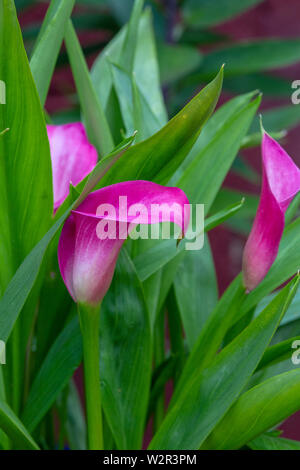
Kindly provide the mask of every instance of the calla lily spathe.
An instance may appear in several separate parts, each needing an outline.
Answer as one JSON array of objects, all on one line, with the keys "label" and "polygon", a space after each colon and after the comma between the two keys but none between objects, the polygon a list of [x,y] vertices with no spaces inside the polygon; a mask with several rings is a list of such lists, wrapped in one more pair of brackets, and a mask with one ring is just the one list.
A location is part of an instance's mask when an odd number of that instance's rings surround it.
[{"label": "calla lily spathe", "polygon": [[[138,224],[149,224],[158,222],[152,219],[151,210],[154,204],[160,206],[159,222],[172,222],[179,225],[184,234],[188,226],[190,214],[189,209],[189,202],[184,192],[178,188],[166,187],[147,181],[129,181],[108,186],[89,194],[82,204],[75,210],[73,210],[63,227],[58,247],[58,255],[59,265],[62,277],[71,296],[76,302],[95,306],[101,302],[109,287],[112,279],[119,252],[130,230]],[[107,224],[115,222],[116,227],[115,236],[111,238],[99,239],[98,229],[100,220]],[[114,208],[113,213],[105,214],[99,214],[99,205],[108,205]],[[120,197],[126,197],[127,205],[126,212],[119,210]],[[136,212],[134,216],[129,210],[135,207],[139,211],[138,220]],[[124,236],[124,226],[127,230]],[[146,210],[139,210],[140,206]],[[174,209],[170,212],[170,206]]]},{"label": "calla lily spathe", "polygon": [[97,163],[98,158],[96,149],[89,143],[84,126],[79,122],[62,125],[47,125],[47,131],[49,140],[52,165],[53,186],[54,200],[54,211],[60,206],[69,194],[69,187],[71,182],[75,186],[87,176],[93,169]]},{"label": "calla lily spathe", "polygon": [[272,138],[267,133],[263,133],[262,145],[263,177],[261,195],[257,212],[252,229],[244,250],[243,259],[243,274],[244,284],[248,292],[251,291],[261,282],[268,272],[274,261],[277,255],[280,242],[283,233],[285,220],[285,213],[290,203],[294,197],[300,190],[300,170],[281,146]]}]

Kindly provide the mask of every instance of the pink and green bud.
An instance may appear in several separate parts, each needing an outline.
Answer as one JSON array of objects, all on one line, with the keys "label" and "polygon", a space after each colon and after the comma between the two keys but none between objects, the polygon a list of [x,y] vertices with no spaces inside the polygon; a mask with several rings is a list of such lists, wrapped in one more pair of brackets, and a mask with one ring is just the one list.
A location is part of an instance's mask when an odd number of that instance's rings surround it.
[{"label": "pink and green bud", "polygon": [[266,133],[264,131],[262,143],[263,177],[261,195],[257,212],[252,229],[244,250],[243,259],[243,274],[244,284],[248,292],[253,290],[265,277],[276,258],[284,228],[285,222],[285,213],[294,196],[300,191],[300,170],[280,145]]},{"label": "pink and green bud", "polygon": [[189,223],[190,213],[189,202],[184,192],[178,188],[166,187],[147,181],[129,181],[108,186],[89,194],[82,204],[75,210],[73,210],[63,227],[58,247],[58,257],[61,274],[67,288],[75,302],[93,305],[97,305],[101,302],[111,283],[118,255],[121,248],[128,235],[140,224],[156,224],[160,222],[173,222],[185,233]]}]

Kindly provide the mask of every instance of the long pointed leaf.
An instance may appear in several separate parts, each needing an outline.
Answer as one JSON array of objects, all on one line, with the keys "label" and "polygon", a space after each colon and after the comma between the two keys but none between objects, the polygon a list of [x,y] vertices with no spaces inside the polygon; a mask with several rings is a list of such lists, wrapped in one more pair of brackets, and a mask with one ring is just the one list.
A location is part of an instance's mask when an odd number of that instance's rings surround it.
[{"label": "long pointed leaf", "polygon": [[198,449],[203,442],[237,398],[251,376],[270,341],[297,289],[299,281],[299,276],[285,287],[264,311],[231,343],[220,353],[210,365],[199,373],[195,370],[190,376],[158,432],[150,444],[150,449]]},{"label": "long pointed leaf", "polygon": [[187,154],[178,153],[178,148],[187,147],[191,147],[200,133],[202,127],[213,111],[217,103],[222,84],[223,69],[222,68],[216,78],[211,82],[195,97],[165,126],[158,132],[146,140],[135,145],[127,152],[125,166],[122,161],[118,162],[114,166],[101,181],[101,185],[107,185],[121,181],[137,179],[143,179],[154,180],[159,183],[168,180],[178,166]]},{"label": "long pointed leaf", "polygon": [[300,409],[300,402],[299,398],[300,390],[300,370],[295,370],[276,376],[249,390],[240,397],[216,427],[212,433],[204,443],[202,449],[236,449],[241,447],[263,432],[268,430]]},{"label": "long pointed leaf", "polygon": [[30,66],[33,76],[40,98],[42,106],[44,106],[55,65],[63,39],[67,22],[71,14],[75,1],[76,0],[52,0],[47,12],[33,51],[30,62]]},{"label": "long pointed leaf", "polygon": [[77,36],[71,21],[69,19],[66,31],[65,38],[66,45],[79,98],[81,106],[86,122],[88,134],[92,143],[94,144],[98,151],[102,156],[111,152],[114,146],[112,136],[110,130],[102,105],[97,96],[93,85],[90,76]]},{"label": "long pointed leaf", "polygon": [[0,247],[1,266],[0,279],[0,296],[16,269],[26,256],[49,228],[53,209],[52,181],[50,153],[44,118],[38,95],[33,81],[18,22],[13,1],[5,0],[0,3],[0,79],[6,83],[6,104],[0,104],[0,129],[10,129],[0,137]]},{"label": "long pointed leaf", "polygon": [[141,285],[134,268],[125,250],[120,253],[113,282],[103,302],[101,309],[100,332],[100,367],[102,378],[101,385],[101,393],[105,414],[115,439],[118,449],[137,449],[141,448],[147,411],[149,394],[152,363],[151,356],[151,342],[150,323]]},{"label": "long pointed leaf", "polygon": [[81,362],[82,356],[82,342],[80,329],[77,316],[65,327],[51,348],[41,368],[34,381],[22,416],[22,420],[29,430],[32,432],[54,402],[60,392],[69,381],[74,372]]},{"label": "long pointed leaf", "polygon": [[24,426],[19,419],[5,402],[0,401],[0,426],[5,432],[12,440],[15,446],[17,446],[24,450],[38,450],[39,448]]}]

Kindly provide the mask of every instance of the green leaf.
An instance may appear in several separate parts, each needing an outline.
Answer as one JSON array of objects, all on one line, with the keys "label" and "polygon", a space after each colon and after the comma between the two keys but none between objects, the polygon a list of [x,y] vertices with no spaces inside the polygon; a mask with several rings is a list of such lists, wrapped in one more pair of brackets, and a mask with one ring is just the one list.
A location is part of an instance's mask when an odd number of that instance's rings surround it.
[{"label": "green leaf", "polygon": [[[256,211],[258,203],[258,195],[250,194],[243,192],[244,199],[244,203],[241,211],[236,215],[238,216],[230,218],[226,221],[226,225],[233,231],[246,236],[246,238],[249,234],[251,229],[251,221],[253,221]],[[237,191],[228,190],[227,188],[222,188],[217,195],[212,206],[211,211],[215,212],[219,208],[221,204],[228,203],[237,199],[241,194]],[[224,196],[224,202],[222,201]]]},{"label": "green leaf", "polygon": [[[178,246],[174,239],[166,240],[161,240],[157,242],[150,241],[149,246],[151,247],[147,248],[147,242],[144,246],[144,250],[134,255],[133,260],[141,282],[146,280],[173,259],[178,256],[181,256],[186,247],[186,243],[192,243],[202,233],[200,232],[195,234],[195,238],[192,240],[183,239]],[[243,207],[243,199],[242,201],[231,205],[223,209],[219,212],[206,219],[205,218],[204,231],[207,232],[222,223],[226,220],[231,217]]]},{"label": "green leaf", "polygon": [[216,427],[208,438],[203,444],[202,449],[237,449],[246,444],[260,434],[276,425],[300,409],[299,399],[300,387],[300,370],[298,369],[274,377],[242,394],[236,402]]},{"label": "green leaf", "polygon": [[186,348],[185,339],[183,336],[182,325],[182,321],[180,315],[175,297],[175,293],[174,286],[172,286],[167,296],[165,305],[167,312],[167,317],[170,340],[170,350],[171,354],[176,358],[175,369],[173,375],[173,384],[176,389],[176,387],[181,373],[186,360]]},{"label": "green leaf", "polygon": [[211,230],[225,221],[229,219],[237,213],[243,208],[245,200],[245,198],[244,198],[239,202],[235,203],[225,208],[219,212],[207,218],[205,222],[205,231],[207,231]]},{"label": "green leaf", "polygon": [[266,434],[262,434],[247,444],[252,450],[300,450],[300,442],[294,440],[277,437]]},{"label": "green leaf", "polygon": [[157,314],[159,298],[160,291],[161,277],[161,271],[157,271],[156,273],[149,277],[144,281],[142,281],[145,298],[149,313],[150,318],[151,330],[153,333]]},{"label": "green leaf", "polygon": [[39,448],[22,423],[6,403],[0,401],[0,426],[11,439],[15,447],[18,447],[23,450],[39,450]]},{"label": "green leaf", "polygon": [[[153,30],[151,12],[147,9],[142,15],[139,24],[133,71],[138,91],[141,97],[142,107],[141,113],[144,122],[148,120],[151,114],[151,133],[145,136],[148,137],[165,125],[167,121],[167,116],[161,92],[156,50]],[[97,94],[102,105],[107,114],[111,113],[113,88],[113,79],[110,68],[110,62],[121,66],[125,40],[127,35],[127,25],[113,39],[101,53],[94,63],[91,73],[92,81]],[[120,136],[120,129],[116,129],[116,133]]]},{"label": "green leaf", "polygon": [[149,396],[152,363],[151,354],[151,339],[150,324],[141,286],[133,266],[124,249],[119,256],[113,282],[104,299],[101,310],[100,331],[100,345],[101,395],[106,418],[119,449],[137,449],[141,448]]},{"label": "green leaf", "polygon": [[213,361],[206,369],[194,370],[188,378],[167,415],[161,427],[150,444],[150,449],[198,449],[238,397],[257,366],[291,300],[297,289],[299,281],[299,275],[289,285],[285,287],[264,311],[242,333],[217,355]]},{"label": "green leaf", "polygon": [[[128,135],[132,135],[136,130],[138,133],[137,139],[141,141],[156,131],[159,124],[150,107],[148,108],[149,114],[146,119],[142,119],[142,99],[136,81],[134,72],[135,58],[137,50],[139,27],[144,0],[136,0],[134,4],[128,25],[126,31],[121,53],[118,62],[114,63],[107,55],[107,61],[109,64],[114,87],[112,94],[116,91],[116,96],[119,103],[120,109],[125,127]],[[151,128],[149,133],[145,132],[146,124],[151,119],[153,119],[153,129]]]},{"label": "green leaf", "polygon": [[[258,385],[271,378],[283,373],[289,372],[293,370],[298,370],[299,366],[295,365],[291,360],[291,355],[288,359],[279,362],[268,367],[262,369],[253,375],[250,380],[245,389],[246,390],[250,389]],[[300,324],[296,325],[297,331],[299,331],[299,325]],[[275,339],[275,335],[274,337],[273,339]]]},{"label": "green leaf", "polygon": [[[145,246],[141,253],[135,254],[134,261],[139,277],[143,282],[146,299],[150,313],[151,323],[153,325],[155,321],[156,315],[162,307],[165,301],[174,279],[181,261],[183,260],[186,252],[185,248],[187,241],[185,238],[178,247],[177,244],[173,239],[169,240],[162,240],[158,243],[150,244],[150,248],[146,250]],[[204,232],[218,225],[218,220],[221,223],[242,207],[242,202],[232,206],[205,220]],[[201,232],[198,232],[193,240],[189,240],[189,243],[196,242]]]},{"label": "green leaf", "polygon": [[124,144],[116,148],[115,151],[99,162],[89,177],[88,177],[76,187],[81,188],[82,192],[78,199],[74,202],[70,195],[58,210],[56,214],[56,222],[27,256],[14,275],[0,301],[0,336],[3,341],[7,341],[20,312],[24,305],[34,285],[40,270],[47,248],[57,233],[68,216],[73,207],[77,206],[93,188],[104,175],[112,166],[121,157],[132,142],[132,138],[125,141]]},{"label": "green leaf", "polygon": [[266,40],[260,40],[242,43],[226,47],[212,52],[206,55],[199,71],[199,76],[193,78],[199,80],[200,76],[206,79],[212,76],[224,62],[226,65],[226,77],[235,76],[241,74],[246,74],[287,66],[299,61],[300,43],[300,39],[290,39],[284,40],[268,39]]},{"label": "green leaf", "polygon": [[[58,264],[57,249],[58,238],[57,236],[47,253],[45,261],[45,267],[42,271],[46,272],[40,292],[38,304],[38,314],[35,323],[34,345],[38,353],[34,355],[34,361],[31,370],[31,378],[39,369],[53,343],[64,327],[69,319],[75,306],[72,299],[67,290],[61,276]],[[26,336],[25,348],[28,340]]]},{"label": "green leaf", "polygon": [[137,45],[138,41],[137,37],[139,24],[144,3],[144,0],[134,0],[133,8],[132,9],[130,19],[127,27],[126,34],[124,42],[120,59],[120,66],[124,68],[127,72],[132,73],[134,68],[134,63]]},{"label": "green leaf", "polygon": [[[4,380],[3,367],[0,367],[0,402],[6,402],[6,394]],[[6,434],[0,429],[0,449],[1,449],[5,450],[10,448],[10,443],[8,438]],[[0,354],[3,360],[3,355],[5,352],[5,346],[3,347],[0,346]]]},{"label": "green leaf", "polygon": [[81,106],[85,120],[89,137],[92,142],[102,156],[107,154],[112,151],[114,144],[108,123],[104,112],[103,103],[99,100],[92,82],[90,76],[81,48],[71,21],[69,20],[66,28],[65,41],[68,54]]},{"label": "green leaf", "polygon": [[85,418],[80,396],[75,383],[72,379],[70,382],[68,397],[67,400],[67,413],[66,428],[68,437],[68,441],[72,450],[86,450],[86,425]]},{"label": "green leaf", "polygon": [[14,275],[0,301],[0,336],[3,341],[7,341],[18,317],[34,285],[40,270],[43,259],[48,246],[69,214],[70,210],[68,210],[51,228],[37,245],[33,249],[25,259]]},{"label": "green leaf", "polygon": [[126,132],[127,135],[132,135],[135,130],[137,130],[135,124],[133,94],[132,85],[133,87],[132,79],[125,70],[116,64],[110,63],[111,73],[115,90],[117,95],[124,124],[125,124]]},{"label": "green leaf", "polygon": [[[234,160],[244,137],[247,133],[252,120],[260,103],[260,96],[256,99],[243,107],[231,117],[222,124],[221,128],[217,129],[214,136],[204,148],[200,150],[192,161],[187,167],[177,183],[179,187],[185,191],[191,203],[200,203],[205,204],[205,211],[208,212],[220,188],[222,183]],[[197,178],[193,177],[196,173]]]},{"label": "green leaf", "polygon": [[163,43],[158,43],[158,59],[162,84],[169,84],[187,75],[200,65],[202,61],[202,55],[198,49],[194,47],[183,45],[171,45]]},{"label": "green leaf", "polygon": [[195,343],[207,318],[214,308],[217,302],[218,296],[216,277],[210,246],[206,237],[203,250],[188,251],[185,255],[179,266],[174,282],[174,287],[177,303],[186,335],[188,345],[191,350]]},{"label": "green leaf", "polygon": [[32,77],[22,39],[13,1],[5,0],[0,3],[0,79],[6,84],[6,104],[0,104],[0,129],[10,129],[0,137],[0,255],[1,261],[0,284],[0,297],[14,273],[23,260],[49,228],[53,209],[52,180],[49,145],[43,113],[40,102]]},{"label": "green leaf", "polygon": [[75,0],[66,0],[62,2],[61,0],[52,0],[47,12],[36,42],[35,47],[30,60],[30,66],[32,73],[40,98],[42,106],[44,106],[55,65],[63,39],[67,22],[72,12]]},{"label": "green leaf", "polygon": [[[295,321],[300,318],[300,289],[295,296],[289,308],[287,313],[281,323],[281,326],[287,324],[287,323]],[[258,304],[255,311],[255,316],[259,316],[258,315],[265,307],[275,296],[277,292],[275,292],[264,297]]]},{"label": "green leaf", "polygon": [[189,356],[179,382],[174,393],[174,401],[185,384],[195,372],[203,369],[211,363],[220,347],[229,327],[236,315],[245,296],[245,290],[241,284],[241,278],[237,277],[227,289],[208,317]]},{"label": "green leaf", "polygon": [[116,64],[111,63],[111,74],[113,78],[114,90],[120,106],[120,110],[125,127],[127,136],[132,134],[137,132],[136,143],[144,140],[153,134],[160,126],[159,122],[141,93],[137,85],[134,73],[130,75]]},{"label": "green leaf", "polygon": [[152,381],[151,392],[149,401],[148,414],[149,418],[155,409],[155,405],[158,399],[161,395],[167,382],[173,378],[175,374],[176,370],[178,366],[178,362],[179,356],[173,355],[164,360],[155,370],[152,377]]},{"label": "green leaf", "polygon": [[239,111],[242,111],[245,106],[248,105],[257,92],[250,92],[232,99],[217,109],[211,117],[206,123],[202,131],[186,158],[169,183],[175,184],[182,175],[184,171],[193,161],[199,157],[203,151],[215,137],[217,132],[221,132],[225,125],[227,123],[236,116]]},{"label": "green leaf", "polygon": [[286,212],[285,217],[285,223],[286,225],[290,224],[292,220],[298,216],[300,216],[300,191],[299,191],[290,204]]},{"label": "green leaf", "polygon": [[[111,184],[122,181],[138,179],[154,180],[159,183],[166,182],[170,177],[181,162],[199,134],[203,125],[213,111],[218,99],[222,84],[222,78],[223,72],[221,70],[215,79],[210,83],[165,126],[158,132],[154,135],[146,140],[135,145],[126,153],[126,166],[120,159],[101,181],[101,186],[105,186]],[[186,153],[178,152],[178,148],[186,148]]]},{"label": "green leaf", "polygon": [[280,344],[280,342],[283,342],[292,338],[293,338],[294,333],[300,331],[299,327],[300,323],[300,318],[298,317],[300,316],[296,317],[294,321],[292,319],[288,322],[286,322],[282,321],[280,326],[277,331],[272,341],[272,344]]},{"label": "green leaf", "polygon": [[272,365],[290,358],[293,352],[293,343],[300,340],[300,335],[289,339],[269,347],[265,352],[256,370],[256,372],[263,368],[268,367]]},{"label": "green leaf", "polygon": [[216,25],[229,19],[260,3],[263,0],[219,0],[216,2],[209,0],[186,0],[183,9],[184,19],[187,24],[196,27],[204,27]]},{"label": "green leaf", "polygon": [[201,158],[201,155],[204,150],[214,139],[218,131],[222,132],[222,129],[229,123],[231,119],[234,119],[238,112],[242,112],[245,107],[257,93],[256,91],[235,97],[220,107],[208,121],[204,127],[203,131],[198,138],[195,144],[192,148],[184,162],[174,175],[171,181],[173,183],[177,182],[180,177],[187,168],[195,160]]},{"label": "green leaf", "polygon": [[[211,208],[210,212],[214,213],[216,212],[220,212],[225,205],[225,207],[236,204],[234,203],[241,198],[241,193],[238,191],[223,187],[218,193]],[[251,194],[243,191],[243,202],[242,209],[239,213],[239,217],[242,217],[246,219],[253,219],[256,213],[258,205],[259,199],[258,195]]]},{"label": "green leaf", "polygon": [[[300,323],[299,306],[297,309],[297,304],[299,304],[299,289],[289,307],[286,314],[282,320],[272,340],[270,348],[267,349],[258,367],[258,369],[249,383],[248,389],[274,376],[288,371],[297,369],[299,367],[291,361],[292,354],[298,352],[293,346],[293,340],[297,340],[297,337],[293,337],[300,331]],[[272,295],[265,298],[270,301],[274,296]],[[261,307],[262,301],[259,305],[259,310]],[[270,358],[271,362],[267,362]]]},{"label": "green leaf", "polygon": [[82,344],[80,327],[76,316],[62,331],[52,346],[33,382],[22,416],[22,420],[31,433],[34,430],[54,402],[61,390],[66,386],[74,372],[81,362],[82,356]]}]

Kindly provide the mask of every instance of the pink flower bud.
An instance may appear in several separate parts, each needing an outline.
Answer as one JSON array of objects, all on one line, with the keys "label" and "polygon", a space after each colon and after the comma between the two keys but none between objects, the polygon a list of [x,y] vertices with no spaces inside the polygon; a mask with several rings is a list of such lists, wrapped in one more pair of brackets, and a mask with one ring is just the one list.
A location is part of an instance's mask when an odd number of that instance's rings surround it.
[{"label": "pink flower bud", "polygon": [[259,205],[252,229],[244,250],[243,259],[243,271],[244,285],[248,291],[253,290],[262,280],[267,274],[277,255],[280,242],[284,228],[284,216],[285,212],[293,198],[300,191],[300,170],[279,144],[267,134],[264,132],[262,144],[263,176],[261,195]]},{"label": "pink flower bud", "polygon": [[63,227],[58,247],[58,257],[61,274],[71,296],[76,302],[97,305],[101,302],[109,287],[112,279],[118,255],[123,244],[129,233],[140,224],[154,224],[160,222],[175,222],[185,234],[190,218],[189,202],[184,192],[178,188],[165,187],[148,181],[128,181],[108,186],[89,194],[82,204],[75,210],[73,210]]},{"label": "pink flower bud", "polygon": [[75,186],[91,172],[97,163],[98,158],[96,149],[89,143],[84,126],[79,122],[62,125],[48,125],[47,129],[50,147],[52,165],[54,202],[54,211],[60,206],[69,194],[69,186],[71,182]]}]

